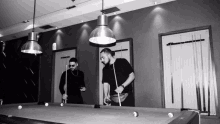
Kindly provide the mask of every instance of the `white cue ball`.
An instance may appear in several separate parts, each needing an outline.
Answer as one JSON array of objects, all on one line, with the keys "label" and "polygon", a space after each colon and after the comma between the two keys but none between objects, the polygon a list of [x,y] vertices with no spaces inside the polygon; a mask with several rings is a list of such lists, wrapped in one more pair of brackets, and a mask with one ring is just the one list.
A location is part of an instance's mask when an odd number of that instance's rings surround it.
[{"label": "white cue ball", "polygon": [[134,117],[138,117],[138,112],[133,112]]},{"label": "white cue ball", "polygon": [[46,103],[45,102],[45,106],[48,106],[50,104]]},{"label": "white cue ball", "polygon": [[168,113],[168,115],[171,119],[173,117],[173,113]]},{"label": "white cue ball", "polygon": [[19,104],[18,109],[22,109],[22,106],[20,105]]},{"label": "white cue ball", "polygon": [[63,106],[63,103],[61,103],[60,106]]}]

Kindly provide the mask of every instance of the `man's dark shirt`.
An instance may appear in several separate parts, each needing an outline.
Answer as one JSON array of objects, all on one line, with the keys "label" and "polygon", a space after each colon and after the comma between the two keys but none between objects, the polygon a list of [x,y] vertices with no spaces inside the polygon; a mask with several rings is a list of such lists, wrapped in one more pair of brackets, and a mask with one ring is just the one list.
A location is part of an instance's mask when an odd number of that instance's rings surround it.
[{"label": "man's dark shirt", "polygon": [[[122,85],[128,78],[130,73],[134,72],[133,69],[127,60],[123,58],[117,58],[115,62],[114,63],[116,75],[118,86]],[[115,77],[114,75],[113,64],[111,65],[106,65],[103,69],[103,77],[102,82],[105,83],[109,83],[110,87],[110,95],[113,95],[117,93],[115,92],[116,86]],[[128,93],[132,91],[132,84],[131,82],[128,86],[127,85],[123,91],[123,93]]]},{"label": "man's dark shirt", "polygon": [[[79,96],[80,95],[81,97],[81,93],[80,89],[81,87],[85,87],[84,78],[84,74],[83,72],[79,70],[75,70],[73,71],[69,69],[70,70],[67,70],[67,95]],[[65,93],[64,87],[66,78],[66,71],[64,72],[63,72],[61,76],[59,88],[62,95]]]}]

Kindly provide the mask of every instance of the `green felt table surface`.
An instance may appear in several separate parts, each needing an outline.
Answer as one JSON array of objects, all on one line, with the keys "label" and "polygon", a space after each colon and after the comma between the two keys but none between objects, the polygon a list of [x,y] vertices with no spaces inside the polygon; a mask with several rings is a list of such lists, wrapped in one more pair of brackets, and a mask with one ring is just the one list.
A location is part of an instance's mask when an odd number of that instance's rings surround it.
[{"label": "green felt table surface", "polygon": [[[38,103],[30,103],[26,104],[22,104],[4,105],[0,106],[0,114],[14,117],[19,117],[38,120],[61,123],[78,124],[103,124],[101,123],[108,124],[143,124],[147,123],[152,124],[165,124],[177,122],[181,122],[185,123],[190,120],[190,119],[196,112],[190,111],[181,111],[178,109],[151,108],[137,107],[129,107],[107,106],[100,106],[100,108],[94,108],[94,105],[86,105],[68,104],[64,104],[64,106],[60,106],[60,104],[50,103],[49,102],[49,106],[41,105],[36,104]],[[138,117],[134,117],[133,111],[138,113]],[[174,117],[169,117],[167,113],[173,113]],[[22,109],[18,109],[18,105],[22,105]]]}]

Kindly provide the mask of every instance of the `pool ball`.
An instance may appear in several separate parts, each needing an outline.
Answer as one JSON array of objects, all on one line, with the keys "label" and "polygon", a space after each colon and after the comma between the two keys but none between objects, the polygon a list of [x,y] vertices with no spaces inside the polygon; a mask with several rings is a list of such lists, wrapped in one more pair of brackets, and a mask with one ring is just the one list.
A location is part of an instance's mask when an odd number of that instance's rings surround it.
[{"label": "pool ball", "polygon": [[133,112],[134,117],[138,117],[138,112]]},{"label": "pool ball", "polygon": [[20,105],[19,104],[18,109],[22,109],[22,106]]},{"label": "pool ball", "polygon": [[50,104],[46,103],[45,102],[45,106],[48,106]]},{"label": "pool ball", "polygon": [[173,117],[173,113],[168,113],[168,115],[171,119]]}]

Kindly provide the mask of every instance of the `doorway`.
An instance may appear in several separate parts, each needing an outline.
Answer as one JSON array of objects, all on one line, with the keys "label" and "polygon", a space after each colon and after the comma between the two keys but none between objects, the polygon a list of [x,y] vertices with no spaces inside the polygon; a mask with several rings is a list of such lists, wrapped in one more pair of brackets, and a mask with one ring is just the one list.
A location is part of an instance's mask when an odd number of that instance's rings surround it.
[{"label": "doorway", "polygon": [[74,48],[69,48],[71,49],[67,49],[54,51],[54,58],[53,62],[54,60],[53,74],[53,78],[52,95],[52,102],[57,103],[61,103],[62,99],[61,92],[60,94],[59,87],[60,79],[63,72],[65,72],[67,68],[69,63],[69,59],[73,57],[76,57],[76,50],[78,49]]},{"label": "doorway", "polygon": [[162,94],[163,98],[162,100],[165,108],[190,109],[194,109],[198,110],[202,113],[210,115],[216,115],[217,101],[217,92],[216,79],[215,64],[213,60],[213,51],[211,37],[211,29],[210,25],[205,27],[202,27],[184,30],[164,34],[160,34],[159,39],[160,37],[161,62],[162,72],[161,70],[162,80],[162,87],[163,89]]}]

